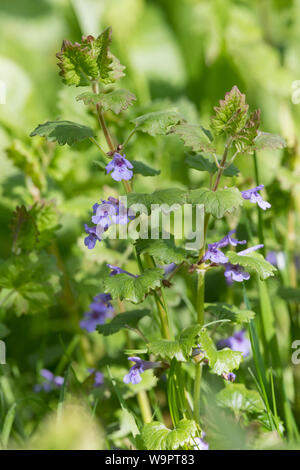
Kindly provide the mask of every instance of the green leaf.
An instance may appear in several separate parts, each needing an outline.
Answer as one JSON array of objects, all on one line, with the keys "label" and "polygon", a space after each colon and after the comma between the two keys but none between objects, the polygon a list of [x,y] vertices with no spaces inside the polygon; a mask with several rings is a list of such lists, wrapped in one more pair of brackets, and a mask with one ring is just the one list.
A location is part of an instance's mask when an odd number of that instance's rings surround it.
[{"label": "green leaf", "polygon": [[[218,171],[217,165],[213,162],[204,157],[202,157],[204,156],[200,154],[198,155],[188,155],[185,161],[190,167],[199,171],[207,171],[208,173],[213,174]],[[230,166],[223,171],[223,175],[226,176],[236,176],[239,174],[239,170],[235,165],[231,164]]]},{"label": "green leaf", "polygon": [[76,97],[76,100],[83,100],[84,104],[89,105],[89,104],[98,105],[105,111],[109,111],[110,110],[117,114],[127,109],[136,100],[136,96],[128,90],[124,89],[118,89],[107,93],[103,93],[95,94],[91,92],[87,92],[83,93]]},{"label": "green leaf", "polygon": [[214,107],[215,115],[211,119],[211,126],[214,131],[218,134],[226,133],[233,134],[244,127],[247,118],[248,106],[245,101],[245,95],[240,92],[236,85],[229,91],[231,92],[226,93],[224,100],[220,100],[219,107]]},{"label": "green leaf", "polygon": [[20,206],[17,206],[15,211],[13,215],[11,226],[13,241],[13,246],[12,248],[14,253],[18,253],[21,251],[32,251],[36,247],[39,233],[36,222],[29,210],[28,212],[24,205]]},{"label": "green leaf", "polygon": [[192,439],[196,436],[197,428],[195,421],[183,419],[184,420],[179,421],[177,425],[173,430],[169,429],[163,424],[160,422],[154,421],[150,423],[146,423],[143,427],[141,436],[145,444],[147,450],[175,450],[180,448],[183,449],[187,445],[191,445]]},{"label": "green leaf", "polygon": [[266,260],[264,258],[261,254],[255,252],[251,252],[247,254],[243,255],[239,255],[238,253],[232,251],[228,251],[225,255],[229,258],[229,262],[235,265],[239,265],[246,269],[246,271],[254,272],[258,274],[261,280],[264,280],[273,275],[277,270],[273,265]]},{"label": "green leaf", "polygon": [[230,214],[243,204],[243,199],[240,192],[237,188],[231,187],[232,188],[221,189],[214,191],[204,188],[189,191],[189,202],[193,204],[203,204],[205,208],[205,212],[212,215],[218,219],[223,218],[225,214]]},{"label": "green leaf", "polygon": [[200,345],[200,349],[204,351],[205,355],[209,362],[209,365],[213,372],[219,375],[225,374],[229,373],[238,368],[243,358],[242,353],[238,351],[234,351],[228,348],[225,348],[220,351],[217,350],[212,340],[208,334],[207,330],[203,328],[200,332],[198,341]]},{"label": "green leaf", "polygon": [[28,252],[34,249],[41,249],[51,244],[55,237],[56,231],[59,227],[58,222],[58,213],[53,203],[51,202],[42,201],[34,204],[28,211],[25,206],[17,207],[14,213],[11,226],[13,241],[13,252],[18,253],[27,251]]},{"label": "green leaf", "polygon": [[138,254],[146,253],[154,257],[157,262],[164,264],[168,264],[172,262],[179,264],[186,258],[187,254],[186,250],[180,247],[176,247],[173,237],[169,239],[138,239],[135,244]]},{"label": "green leaf", "polygon": [[30,136],[32,137],[38,135],[46,138],[49,142],[57,141],[61,145],[67,144],[71,146],[73,143],[81,141],[88,138],[94,137],[94,131],[90,127],[70,121],[47,121],[46,123],[38,125],[38,126],[35,130],[31,132]]},{"label": "green leaf", "polygon": [[85,86],[90,85],[93,80],[100,80],[103,84],[108,84],[113,82],[124,76],[123,72],[124,68],[116,57],[110,52],[111,32],[111,28],[108,27],[96,38],[90,35],[82,38],[81,43],[74,43],[64,40],[62,46],[61,51],[56,55],[59,60],[58,64],[63,81],[66,85]]},{"label": "green leaf", "polygon": [[140,161],[131,160],[133,167],[134,174],[140,174],[146,177],[149,176],[155,176],[160,174],[162,172],[159,170],[157,170],[150,167],[144,163]]},{"label": "green leaf", "polygon": [[120,298],[120,300],[127,300],[135,303],[139,303],[143,301],[145,297],[145,295],[149,293],[151,289],[154,289],[160,286],[160,282],[163,277],[164,272],[161,268],[146,269],[142,274],[136,277],[133,277],[123,273],[112,276],[105,280],[105,292],[110,293],[113,299]]},{"label": "green leaf", "polygon": [[225,303],[221,303],[215,302],[217,303],[205,303],[205,311],[215,316],[218,320],[227,319],[235,323],[240,324],[247,322],[255,318],[255,312],[248,310],[240,309],[234,305],[230,305]]},{"label": "green leaf", "polygon": [[149,352],[160,356],[164,359],[173,359],[174,357],[179,361],[183,362],[189,360],[191,355],[192,349],[197,343],[197,337],[201,329],[201,325],[194,325],[184,329],[177,340],[169,340],[163,339],[155,340],[149,343],[148,348]]},{"label": "green leaf", "polygon": [[185,146],[192,148],[196,152],[200,151],[207,154],[215,153],[216,149],[215,147],[209,138],[205,129],[201,126],[186,124],[179,124],[172,128],[171,132],[177,134],[183,141]]},{"label": "green leaf", "polygon": [[264,404],[259,394],[256,390],[250,390],[246,388],[244,384],[229,384],[216,395],[218,405],[225,408],[229,408],[237,415],[241,413],[258,413],[264,411]]},{"label": "green leaf", "polygon": [[52,243],[56,236],[56,231],[60,228],[59,221],[59,214],[54,202],[50,201],[41,201],[34,204],[30,210],[30,214],[34,218],[38,231],[38,238],[36,247],[39,249],[42,249],[48,246]]},{"label": "green leaf", "polygon": [[280,297],[285,300],[291,302],[295,302],[300,303],[300,288],[285,287],[281,286],[280,286],[277,292]]},{"label": "green leaf", "polygon": [[111,56],[109,55],[110,51],[109,48],[111,41],[112,30],[111,27],[108,27],[98,36],[96,40],[91,40],[92,47],[95,49],[97,56],[97,62],[99,70],[100,80],[105,83],[109,83],[109,79],[110,75],[112,60]]},{"label": "green leaf", "polygon": [[286,143],[285,141],[281,136],[274,134],[263,132],[258,132],[258,136],[255,138],[253,148],[255,150],[259,150],[267,148],[272,149],[281,149],[286,147]]},{"label": "green leaf", "polygon": [[148,194],[144,193],[129,193],[127,196],[127,204],[129,208],[134,204],[143,204],[147,209],[147,213],[150,214],[151,212],[151,207],[153,204],[160,205],[167,204],[165,205],[171,206],[174,204],[184,205],[187,202],[186,197],[187,191],[176,188],[171,188],[169,189],[157,190],[152,193]]},{"label": "green leaf", "polygon": [[27,149],[21,141],[15,141],[6,149],[6,153],[8,157],[13,163],[15,166],[25,173],[26,176],[29,176],[36,187],[41,190],[45,189],[46,185],[46,179],[43,171],[41,162],[39,158],[31,149]]},{"label": "green leaf", "polygon": [[146,309],[141,310],[134,310],[116,315],[112,320],[107,323],[97,326],[97,331],[105,336],[111,335],[119,331],[124,328],[131,328],[136,327],[140,319],[147,315],[149,315],[150,311]]},{"label": "green leaf", "polygon": [[37,254],[33,252],[29,254],[23,254],[9,258],[0,264],[0,288],[6,289],[12,293],[5,305],[13,310],[18,316],[24,313],[38,313],[46,311],[49,307],[55,303],[57,294],[60,290],[60,273],[57,268],[55,258],[44,253]]},{"label": "green leaf", "polygon": [[90,84],[90,81],[97,78],[99,74],[97,59],[91,49],[82,44],[76,43],[72,43],[65,39],[62,44],[61,51],[55,55],[59,60],[58,65],[60,69],[60,74],[62,77],[64,83],[70,86],[72,85],[79,86],[86,86]]},{"label": "green leaf", "polygon": [[137,130],[147,133],[152,136],[159,135],[163,135],[167,134],[171,126],[173,126],[182,120],[180,114],[174,111],[159,111],[155,112],[152,112],[138,117],[130,121],[135,124]]}]

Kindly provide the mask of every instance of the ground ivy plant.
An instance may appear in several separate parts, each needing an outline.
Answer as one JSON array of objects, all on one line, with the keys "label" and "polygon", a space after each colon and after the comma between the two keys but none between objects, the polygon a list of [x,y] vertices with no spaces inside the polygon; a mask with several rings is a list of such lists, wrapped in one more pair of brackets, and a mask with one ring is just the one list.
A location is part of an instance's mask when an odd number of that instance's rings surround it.
[{"label": "ground ivy plant", "polygon": [[[246,159],[263,148],[278,149],[286,144],[280,136],[260,131],[260,110],[250,112],[244,95],[235,85],[213,110],[209,130],[201,125],[191,124],[175,109],[154,111],[130,120],[131,130],[125,140],[120,142],[107,124],[106,113],[114,113],[116,126],[121,113],[126,120],[126,110],[137,101],[132,91],[118,87],[118,82],[124,75],[124,68],[110,50],[112,30],[108,27],[96,38],[92,36],[83,37],[80,43],[64,40],[61,51],[57,55],[60,74],[65,85],[82,88],[77,98],[95,119],[95,128],[77,122],[54,120],[39,125],[32,131],[31,136],[40,136],[59,145],[71,145],[88,139],[99,149],[98,168],[106,174],[108,182],[115,184],[116,193],[103,200],[99,189],[99,197],[86,217],[84,244],[87,250],[100,250],[105,237],[115,225],[120,229],[135,223],[138,215],[130,210],[135,203],[143,204],[149,218],[153,205],[201,205],[204,209],[204,224],[197,229],[202,232],[203,242],[198,251],[185,249],[185,241],[178,242],[172,237],[127,239],[126,244],[132,245],[136,263],[136,271],[130,272],[119,266],[108,264],[99,282],[102,290],[91,300],[90,309],[81,319],[80,328],[88,334],[97,330],[100,335],[110,336],[124,329],[128,342],[126,351],[130,365],[123,379],[123,387],[137,387],[136,397],[139,408],[130,409],[120,392],[119,384],[109,368],[107,377],[119,397],[121,408],[126,411],[133,445],[139,449],[208,449],[210,436],[205,437],[205,423],[202,418],[202,406],[203,368],[208,369],[222,385],[222,389],[215,398],[220,406],[232,410],[236,414],[258,413],[266,415],[270,428],[282,432],[264,392],[264,379],[259,372],[259,352],[254,322],[255,313],[249,306],[246,289],[247,281],[254,275],[264,280],[273,275],[276,269],[263,256],[263,243],[251,245],[236,236],[236,227],[231,225],[249,204],[255,204],[262,211],[267,211],[272,205],[263,198],[264,184],[239,188],[235,184],[239,169],[235,165],[237,157]],[[187,149],[183,157],[185,164],[194,169],[208,174],[209,187],[157,189],[151,193],[134,192],[135,178],[154,177],[160,173],[143,162],[130,159],[130,139],[139,139],[139,133],[181,139]],[[190,299],[197,314],[182,331],[176,331],[168,301],[172,289],[176,289],[177,275],[184,271],[192,284],[197,279],[196,299]],[[205,297],[205,276],[211,270],[223,270],[227,284],[238,283],[245,302],[238,306],[227,303],[207,303]],[[259,393],[235,382],[241,363],[253,350]],[[31,277],[49,276],[49,289],[41,293],[45,302],[55,288],[53,266],[38,267],[37,255],[30,255],[28,261],[32,264]],[[153,409],[153,394],[159,381],[165,381],[166,404],[171,421],[163,418],[162,410]],[[38,206],[34,206],[29,213],[24,207],[17,210],[16,231],[34,216]],[[15,268],[3,265],[0,274],[1,287],[9,288],[14,279]],[[226,322],[234,326],[233,335],[216,342],[215,332],[219,325]],[[150,390],[139,388],[149,370],[156,378]],[[48,385],[61,386],[63,379],[43,371]],[[229,227],[220,239],[214,238],[214,226]],[[27,308],[30,297],[16,300],[16,306],[21,311]],[[151,319],[152,328],[147,332],[143,327],[145,318]],[[22,241],[19,232],[13,248],[17,251]],[[224,186],[223,176],[231,178],[232,183]],[[127,207],[119,198],[127,195]],[[27,242],[35,236],[26,232]],[[10,278],[3,275],[10,268]],[[104,383],[99,375],[97,385]],[[37,220],[37,228],[44,222]],[[22,262],[20,256],[14,263]],[[99,135],[104,137],[99,144]]]}]

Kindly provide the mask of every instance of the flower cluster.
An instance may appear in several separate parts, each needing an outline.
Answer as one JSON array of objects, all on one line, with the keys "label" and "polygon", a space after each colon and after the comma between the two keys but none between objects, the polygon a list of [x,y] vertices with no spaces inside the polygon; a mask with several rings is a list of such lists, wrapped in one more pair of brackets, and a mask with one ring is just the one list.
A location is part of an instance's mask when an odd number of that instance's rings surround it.
[{"label": "flower cluster", "polygon": [[93,332],[98,324],[103,324],[107,318],[111,317],[114,311],[114,309],[110,302],[111,298],[110,294],[99,294],[93,298],[93,302],[90,305],[90,311],[85,314],[83,319],[80,323],[80,327],[88,332]]},{"label": "flower cluster", "polygon": [[34,391],[38,393],[42,391],[49,392],[53,390],[62,386],[64,382],[64,378],[60,376],[55,376],[52,372],[47,369],[42,369],[40,370],[40,374],[45,380],[40,384],[36,384],[34,387]]},{"label": "flower cluster", "polygon": [[107,164],[106,169],[107,174],[111,172],[113,172],[111,174],[112,178],[116,181],[126,180],[130,180],[132,178],[133,174],[133,166],[125,157],[120,154],[116,152],[115,154],[114,152],[113,159]]},{"label": "flower cluster", "polygon": [[85,232],[89,235],[85,238],[84,242],[88,249],[92,249],[95,247],[97,240],[101,242],[103,233],[113,224],[125,225],[134,218],[125,207],[118,199],[109,196],[108,200],[102,200],[101,204],[95,203],[93,207],[92,223],[96,225],[90,227],[85,223]]},{"label": "flower cluster", "polygon": [[137,357],[128,357],[128,361],[129,360],[136,363],[130,368],[129,373],[124,376],[123,380],[125,384],[130,384],[128,383],[136,384],[140,383],[142,379],[140,375],[141,374],[146,370],[154,368],[158,368],[162,366],[162,362],[154,362],[142,360],[141,358]]},{"label": "flower cluster", "polygon": [[[230,284],[232,281],[241,282],[250,278],[250,274],[244,270],[244,268],[238,264],[234,265],[230,263],[228,257],[219,249],[229,245],[234,246],[247,243],[246,240],[239,241],[233,237],[232,239],[232,234],[235,233],[235,230],[231,230],[222,240],[208,245],[207,250],[203,256],[202,261],[210,261],[215,264],[219,264],[224,265],[225,269],[224,274],[226,279]],[[238,252],[238,256],[243,256],[249,253],[257,250],[263,247],[265,245],[259,244],[242,251]]]},{"label": "flower cluster", "polygon": [[238,351],[242,353],[243,357],[247,357],[250,353],[251,349],[251,344],[249,340],[246,336],[244,330],[240,330],[242,331],[237,331],[231,336],[225,339],[220,340],[217,344],[218,349],[222,349],[226,347],[228,347],[234,351]]}]

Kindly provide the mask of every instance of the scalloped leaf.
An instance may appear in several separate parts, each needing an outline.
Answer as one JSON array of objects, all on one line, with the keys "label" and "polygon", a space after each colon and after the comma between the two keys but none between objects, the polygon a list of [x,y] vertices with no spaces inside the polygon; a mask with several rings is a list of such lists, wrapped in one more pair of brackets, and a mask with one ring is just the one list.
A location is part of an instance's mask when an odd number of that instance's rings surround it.
[{"label": "scalloped leaf", "polygon": [[200,345],[200,349],[204,351],[205,355],[209,362],[209,365],[213,372],[219,375],[225,374],[229,373],[238,368],[240,364],[243,359],[242,353],[238,351],[234,351],[228,348],[225,348],[219,351],[216,348],[206,329],[204,327],[200,332],[198,341]]},{"label": "scalloped leaf", "polygon": [[253,145],[253,150],[259,150],[268,148],[271,149],[281,149],[286,147],[286,141],[280,136],[276,134],[273,134],[259,131],[257,136],[254,140]]},{"label": "scalloped leaf", "polygon": [[184,329],[177,340],[171,340],[161,339],[152,341],[148,344],[148,348],[149,352],[159,356],[164,359],[173,359],[174,357],[179,361],[183,362],[189,360],[193,347],[197,345],[197,337],[201,329],[201,325],[193,325]]},{"label": "scalloped leaf", "polygon": [[206,188],[202,188],[189,191],[189,201],[193,204],[204,204],[205,212],[212,215],[218,219],[223,218],[225,214],[230,214],[238,208],[243,205],[243,199],[240,192],[237,188],[233,188],[220,189],[213,191]]},{"label": "scalloped leaf", "polygon": [[177,423],[176,427],[172,430],[167,428],[165,425],[158,421],[154,421],[150,423],[146,423],[143,427],[141,435],[147,450],[175,450],[180,448],[183,449],[186,445],[190,445],[190,441],[197,435],[197,424],[192,420],[183,419]]},{"label": "scalloped leaf", "polygon": [[142,274],[136,277],[133,277],[123,273],[112,276],[105,280],[105,292],[110,293],[113,299],[127,300],[136,303],[142,302],[151,289],[154,289],[160,286],[160,283],[164,273],[163,269],[157,268],[145,270]]},{"label": "scalloped leaf", "polygon": [[217,303],[205,303],[205,311],[215,316],[217,320],[228,319],[232,322],[239,324],[246,323],[255,318],[255,314],[252,310],[248,310],[240,309],[234,305],[232,305],[225,303],[221,303],[215,302]]},{"label": "scalloped leaf", "polygon": [[174,263],[179,264],[187,257],[187,253],[185,249],[180,247],[176,247],[173,237],[169,239],[138,239],[135,244],[138,254],[146,253],[154,257],[157,262],[165,264]]},{"label": "scalloped leaf", "polygon": [[103,93],[95,94],[91,92],[86,92],[79,95],[76,98],[77,101],[82,100],[85,105],[98,105],[105,111],[112,110],[115,114],[119,114],[122,111],[126,110],[136,100],[136,96],[128,90],[124,89],[118,89],[107,93]]},{"label": "scalloped leaf", "polygon": [[229,262],[235,265],[239,265],[243,267],[247,271],[254,272],[258,274],[261,280],[264,280],[271,276],[278,270],[270,263],[260,254],[255,252],[251,252],[242,256],[237,253],[229,250],[226,254],[229,260]]},{"label": "scalloped leaf", "polygon": [[127,204],[129,208],[134,204],[143,204],[147,209],[147,213],[150,214],[152,204],[156,204],[160,205],[165,204],[171,207],[173,204],[177,204],[184,205],[187,201],[186,197],[187,193],[186,190],[175,188],[171,188],[167,189],[159,190],[153,192],[149,194],[143,193],[129,193],[127,196]]},{"label": "scalloped leaf", "polygon": [[167,134],[171,126],[173,126],[182,120],[182,118],[178,112],[174,111],[158,111],[156,112],[151,112],[133,119],[131,122],[135,124],[137,130],[147,133],[152,136],[159,135],[163,135]]},{"label": "scalloped leaf", "polygon": [[147,315],[149,315],[150,311],[146,309],[140,310],[134,310],[122,313],[117,315],[110,321],[104,324],[97,325],[97,331],[105,336],[111,335],[116,333],[122,329],[127,328],[132,328],[136,327],[138,323],[141,319]]},{"label": "scalloped leaf", "polygon": [[243,413],[258,413],[263,412],[265,408],[262,400],[259,394],[256,390],[250,390],[246,388],[244,384],[228,384],[224,389],[217,393],[216,397],[218,405],[222,407],[231,409],[236,415]]},{"label": "scalloped leaf", "polygon": [[[199,171],[206,171],[211,174],[212,174],[216,173],[218,169],[216,164],[203,156],[204,155],[198,154],[200,155],[188,155],[185,161],[190,167]],[[235,165],[231,164],[230,166],[223,171],[223,175],[226,176],[236,176],[239,174],[239,170]]]},{"label": "scalloped leaf", "polygon": [[216,149],[214,145],[209,137],[208,131],[201,126],[194,125],[188,124],[179,124],[172,128],[171,133],[177,134],[183,141],[185,146],[192,148],[195,152],[200,151],[204,153],[215,153]]},{"label": "scalloped leaf", "polygon": [[234,134],[244,126],[246,122],[247,118],[248,106],[245,100],[245,95],[241,93],[237,86],[233,86],[231,90],[225,94],[224,100],[219,100],[219,106],[214,108],[215,114],[211,119],[211,127],[217,134],[221,134],[225,132],[230,134]]},{"label": "scalloped leaf", "polygon": [[32,137],[38,135],[46,138],[49,142],[57,141],[61,145],[65,145],[66,143],[70,146],[76,142],[79,142],[86,139],[94,137],[95,133],[90,127],[77,123],[70,121],[48,121],[43,124],[38,125],[37,128],[32,131],[30,135]]}]

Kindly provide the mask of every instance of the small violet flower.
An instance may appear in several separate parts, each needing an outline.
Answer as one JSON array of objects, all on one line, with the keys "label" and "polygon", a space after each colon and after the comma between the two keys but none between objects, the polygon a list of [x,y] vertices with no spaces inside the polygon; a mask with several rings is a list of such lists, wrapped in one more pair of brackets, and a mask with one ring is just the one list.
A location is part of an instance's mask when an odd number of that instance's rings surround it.
[{"label": "small violet flower", "polygon": [[124,204],[120,203],[118,199],[112,197],[108,197],[108,200],[102,200],[100,204],[96,203],[93,205],[93,209],[92,222],[97,225],[90,227],[85,223],[85,230],[88,235],[85,239],[84,242],[88,249],[92,249],[95,247],[97,240],[100,241],[102,240],[102,234],[113,224],[125,225],[135,218],[134,217],[130,210],[125,207]]},{"label": "small violet flower", "polygon": [[271,207],[271,204],[268,202],[263,200],[260,194],[258,194],[258,191],[262,190],[264,187],[264,185],[260,185],[256,187],[248,190],[246,190],[241,192],[242,196],[245,200],[249,200],[249,202],[253,203],[257,203],[261,209],[265,210]]},{"label": "small violet flower", "polygon": [[197,437],[193,438],[192,442],[193,446],[193,450],[209,450],[209,444],[206,442],[205,442],[203,438],[204,438],[206,434],[203,431],[202,436],[202,438]]},{"label": "small violet flower", "polygon": [[89,368],[87,369],[90,374],[94,374],[94,387],[96,388],[102,386],[104,382],[104,374],[99,371],[97,371],[93,368]]},{"label": "small violet flower", "polygon": [[231,336],[225,339],[220,340],[217,344],[217,348],[220,349],[224,349],[222,348],[228,347],[234,351],[238,351],[242,353],[243,357],[247,357],[250,353],[251,349],[251,344],[249,340],[245,335],[245,331],[241,330],[236,332]]},{"label": "small violet flower", "polygon": [[229,285],[234,281],[239,282],[243,282],[244,280],[248,280],[250,279],[250,275],[249,273],[245,271],[243,267],[239,265],[234,265],[230,263],[226,263],[225,266],[224,277],[225,275],[226,280]]},{"label": "small violet flower", "polygon": [[110,294],[99,294],[93,298],[93,302],[90,305],[90,311],[85,314],[83,319],[80,323],[80,327],[88,332],[93,332],[98,324],[103,324],[107,318],[111,317],[114,309],[110,302],[111,298]]},{"label": "small violet flower", "polygon": [[133,166],[125,157],[120,154],[116,152],[117,153],[114,153],[113,159],[110,161],[106,167],[107,174],[111,172],[112,172],[111,177],[116,181],[126,180],[130,180],[131,179],[133,175],[133,171],[132,170]]},{"label": "small violet flower", "polygon": [[34,391],[38,393],[42,391],[49,392],[56,388],[60,388],[63,384],[64,382],[64,378],[60,376],[55,376],[52,372],[47,369],[41,369],[40,374],[45,380],[40,384],[36,384],[34,387]]},{"label": "small violet flower", "polygon": [[132,277],[133,277],[137,278],[138,276],[128,272],[124,270],[119,267],[109,264],[106,265],[111,269],[110,276],[114,276],[118,274],[126,274]]},{"label": "small violet flower", "polygon": [[234,382],[236,378],[236,374],[235,374],[232,372],[228,373],[223,373],[222,376],[225,380],[232,382]]},{"label": "small violet flower", "polygon": [[86,224],[84,225],[85,231],[88,235],[84,240],[85,247],[86,245],[88,249],[92,249],[95,247],[97,240],[100,241],[101,241],[100,233],[96,234],[97,227],[90,227]]},{"label": "small violet flower", "polygon": [[[234,265],[230,263],[226,263],[225,268],[224,275],[228,284],[229,284],[233,281],[239,282],[243,282],[245,280],[249,280],[250,278],[250,274],[246,271],[245,271],[243,267],[238,264]],[[259,244],[237,253],[239,256],[243,256],[248,254],[261,248],[265,245]]]},{"label": "small violet flower", "polygon": [[153,368],[161,367],[161,362],[157,362],[145,361],[141,359],[138,357],[128,357],[128,361],[129,360],[136,363],[130,368],[129,373],[124,376],[123,381],[126,384],[133,383],[131,384],[136,384],[140,383],[142,379],[140,375],[141,374],[146,370]]},{"label": "small violet flower", "polygon": [[229,245],[236,246],[239,244],[245,244],[247,240],[239,241],[231,236],[237,230],[231,230],[225,237],[219,241],[212,244],[208,244],[208,248],[203,258],[204,261],[209,260],[217,264],[224,264],[228,262],[228,258],[225,255],[220,249],[225,247]]}]

